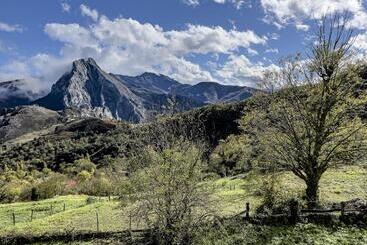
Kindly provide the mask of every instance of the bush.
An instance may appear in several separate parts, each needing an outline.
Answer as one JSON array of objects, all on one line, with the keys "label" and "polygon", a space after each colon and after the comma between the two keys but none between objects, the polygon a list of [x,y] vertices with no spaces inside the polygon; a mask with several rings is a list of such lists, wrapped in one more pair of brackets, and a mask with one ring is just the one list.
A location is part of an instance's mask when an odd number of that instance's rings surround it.
[{"label": "bush", "polygon": [[262,204],[256,209],[256,213],[267,214],[285,214],[289,212],[290,202],[297,200],[302,206],[302,201],[301,197],[296,194],[289,195],[285,195],[282,191],[281,181],[279,179],[277,173],[274,173],[264,179],[261,187],[258,194],[262,197]]},{"label": "bush", "polygon": [[245,136],[239,136],[231,135],[225,140],[220,142],[220,144],[215,148],[213,152],[210,156],[209,166],[209,170],[217,173],[222,176],[228,176],[243,173],[248,171],[252,169],[251,157],[252,151],[252,147],[249,142],[249,139]]},{"label": "bush", "polygon": [[4,184],[0,189],[0,200],[3,202],[12,202],[16,201],[25,200],[23,194],[30,188],[31,184],[26,181],[22,180],[11,180],[13,181]]},{"label": "bush", "polygon": [[94,177],[88,181],[85,182],[80,185],[80,192],[81,192],[88,195],[97,196],[108,196],[112,194],[114,190],[113,185],[109,179],[102,175],[103,176],[98,176]]},{"label": "bush", "polygon": [[44,199],[51,198],[57,195],[67,194],[65,193],[66,188],[67,178],[67,177],[61,174],[54,173],[44,181],[40,183],[36,186],[36,195],[38,199]]},{"label": "bush", "polygon": [[185,142],[181,142],[174,147],[161,151],[157,151],[149,147],[141,154],[146,156],[142,158],[140,171],[133,173],[131,177],[132,189],[131,198],[136,201],[136,210],[133,210],[133,216],[137,221],[144,220],[145,224],[154,231],[154,241],[158,244],[190,244],[192,240],[194,231],[199,225],[205,222],[207,218],[211,217],[210,211],[214,204],[209,205],[210,201],[209,193],[199,184],[202,177],[202,156],[200,151],[195,147]]}]

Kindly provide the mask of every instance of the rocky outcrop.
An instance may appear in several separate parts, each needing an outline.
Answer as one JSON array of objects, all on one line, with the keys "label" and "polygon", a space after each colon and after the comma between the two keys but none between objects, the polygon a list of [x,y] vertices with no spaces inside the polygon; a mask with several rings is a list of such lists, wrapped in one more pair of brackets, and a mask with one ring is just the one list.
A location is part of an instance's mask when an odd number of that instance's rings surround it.
[{"label": "rocky outcrop", "polygon": [[146,113],[142,103],[138,96],[133,93],[120,81],[113,76],[103,71],[92,58],[74,61],[72,66],[72,70],[64,75],[53,85],[50,93],[46,96],[34,102],[36,104],[54,110],[62,110],[68,108],[76,108],[81,117],[92,116],[92,117],[111,118],[136,122],[143,121]]},{"label": "rocky outcrop", "polygon": [[71,110],[73,113],[73,117],[89,117],[108,118],[133,122],[145,122],[150,120],[160,114],[170,114],[188,110],[208,104],[222,103],[242,100],[251,96],[255,90],[247,87],[231,86],[227,86],[212,82],[200,83],[196,85],[192,85],[182,84],[175,80],[169,77],[152,73],[145,73],[139,76],[125,76],[114,74],[109,74],[102,70],[91,57],[87,59],[81,59],[73,62],[71,71],[66,73],[53,85],[50,93],[46,96],[32,103],[54,110]]}]

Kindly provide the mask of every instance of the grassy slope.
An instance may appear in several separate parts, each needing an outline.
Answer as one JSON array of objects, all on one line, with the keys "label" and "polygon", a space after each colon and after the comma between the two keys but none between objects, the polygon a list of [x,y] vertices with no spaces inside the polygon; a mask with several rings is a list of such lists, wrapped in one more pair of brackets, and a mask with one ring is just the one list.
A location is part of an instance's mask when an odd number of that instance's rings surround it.
[{"label": "grassy slope", "polygon": [[[100,230],[105,231],[117,231],[129,228],[128,207],[122,209],[119,201],[113,200],[109,201],[105,198],[88,204],[87,200],[88,196],[62,196],[47,200],[36,202],[31,202],[8,204],[0,204],[0,236],[14,234],[39,234],[59,232],[86,231],[96,231],[96,211],[98,210],[100,222]],[[262,181],[266,176],[252,173],[243,178],[225,178],[210,182],[209,184],[215,186],[215,195],[218,201],[218,209],[222,215],[231,215],[243,211],[245,202],[249,201],[253,210],[262,201],[257,191],[261,186]],[[367,198],[367,169],[359,166],[353,166],[330,170],[326,173],[321,181],[320,193],[322,202],[337,202],[354,198]],[[303,183],[296,179],[292,174],[285,172],[280,175],[280,183],[282,183],[282,195],[289,197],[301,192],[304,187]],[[298,236],[297,229],[290,230],[282,228],[269,228],[266,232],[270,233],[275,232],[280,240],[285,236]],[[34,220],[30,223],[30,217],[31,209],[43,210],[34,213]],[[326,229],[319,229],[321,237],[331,233]],[[307,227],[300,226],[298,229],[305,233],[306,238],[308,233]],[[16,225],[12,225],[12,215],[13,211],[16,215]],[[51,214],[49,208],[52,203],[54,213]],[[342,236],[344,231],[341,231],[334,236]],[[66,205],[66,212],[62,211],[64,202]],[[138,224],[133,224],[133,228],[139,228]],[[317,229],[311,229],[312,233]],[[348,227],[345,232],[349,232]]]}]

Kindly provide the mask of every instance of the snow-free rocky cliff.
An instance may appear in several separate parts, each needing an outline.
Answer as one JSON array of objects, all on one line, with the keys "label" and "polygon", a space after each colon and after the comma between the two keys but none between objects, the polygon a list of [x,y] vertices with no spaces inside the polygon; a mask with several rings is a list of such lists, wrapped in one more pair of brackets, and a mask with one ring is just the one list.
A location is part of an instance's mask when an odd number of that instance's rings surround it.
[{"label": "snow-free rocky cliff", "polygon": [[166,76],[152,73],[145,73],[139,76],[133,77],[107,73],[100,68],[92,58],[73,61],[71,70],[63,75],[52,87],[51,91],[48,95],[33,102],[48,109],[57,110],[72,109],[77,112],[78,116],[86,117],[89,116],[103,118],[110,118],[135,122],[143,122],[148,121],[155,116],[159,114],[169,114],[187,110],[208,104],[219,103],[242,100],[252,95],[255,90],[247,87],[231,86],[227,86],[211,82],[204,82],[194,85],[182,84],[175,80]]}]

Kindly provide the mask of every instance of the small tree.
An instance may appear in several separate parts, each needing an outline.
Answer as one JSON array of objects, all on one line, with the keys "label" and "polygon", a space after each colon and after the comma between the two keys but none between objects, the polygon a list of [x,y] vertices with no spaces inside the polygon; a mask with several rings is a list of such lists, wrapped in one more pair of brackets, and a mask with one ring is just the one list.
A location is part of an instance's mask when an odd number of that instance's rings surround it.
[{"label": "small tree", "polygon": [[268,77],[275,79],[274,84],[283,84],[283,89],[272,95],[272,104],[266,105],[265,110],[248,113],[244,121],[247,130],[256,130],[259,140],[263,147],[262,154],[267,156],[267,160],[272,164],[277,164],[291,171],[307,183],[306,196],[309,207],[315,207],[319,200],[318,190],[320,178],[329,167],[340,162],[349,163],[358,159],[365,148],[363,144],[365,138],[362,129],[363,125],[353,109],[366,101],[362,94],[358,97],[354,96],[356,83],[359,79],[357,66],[351,65],[350,60],[352,40],[352,30],[348,29],[348,15],[337,14],[333,16],[324,18],[316,34],[316,38],[307,57],[303,59],[301,55],[281,61],[280,70],[274,75]]},{"label": "small tree", "polygon": [[193,232],[196,227],[206,220],[209,215],[209,197],[207,192],[200,183],[201,179],[201,154],[199,150],[188,143],[179,143],[177,146],[158,152],[150,148],[146,149],[141,160],[143,164],[144,168],[132,174],[131,179],[132,187],[131,191],[136,203],[137,207],[134,212],[134,216],[139,220],[143,220],[147,226],[153,230],[160,244],[187,244],[192,238]]}]

